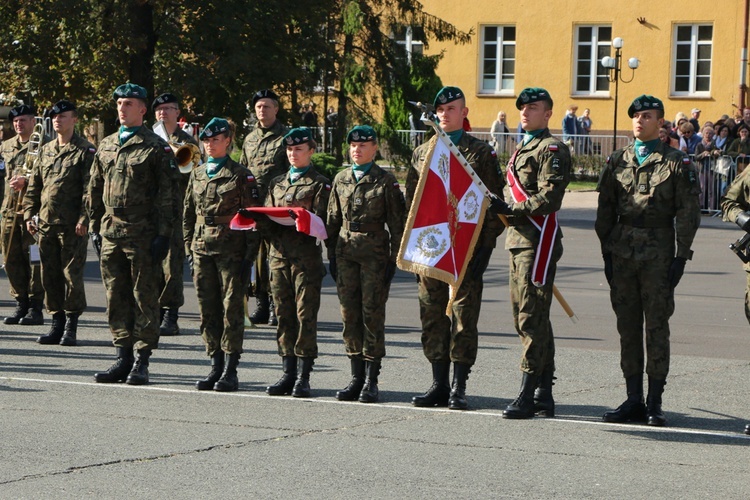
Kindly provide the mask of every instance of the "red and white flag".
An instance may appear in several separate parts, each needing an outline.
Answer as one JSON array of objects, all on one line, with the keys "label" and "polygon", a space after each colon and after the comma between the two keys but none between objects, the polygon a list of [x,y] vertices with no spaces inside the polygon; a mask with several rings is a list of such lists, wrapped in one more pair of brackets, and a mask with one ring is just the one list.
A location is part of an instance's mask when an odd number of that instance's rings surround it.
[{"label": "red and white flag", "polygon": [[470,175],[442,136],[438,134],[433,142],[422,171],[407,221],[398,256],[398,267],[407,271],[444,281],[452,287],[451,302],[463,279],[480,233],[488,203],[482,191],[473,181]]},{"label": "red and white flag", "polygon": [[[249,207],[244,210],[267,215],[270,220],[276,223],[287,226],[296,226],[297,231],[308,235],[314,237],[319,241],[327,239],[327,234],[325,224],[321,218],[315,214],[301,207]],[[254,220],[239,213],[238,212],[230,222],[230,229],[237,230],[250,230],[255,228],[256,224]],[[296,217],[291,216],[290,211],[294,213]]]}]

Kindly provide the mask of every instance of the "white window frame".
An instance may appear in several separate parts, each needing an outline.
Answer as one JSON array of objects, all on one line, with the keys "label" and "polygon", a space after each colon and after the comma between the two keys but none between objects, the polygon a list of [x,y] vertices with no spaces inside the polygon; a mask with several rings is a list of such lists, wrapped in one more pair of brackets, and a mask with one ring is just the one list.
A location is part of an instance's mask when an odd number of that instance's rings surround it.
[{"label": "white window frame", "polygon": [[[505,33],[505,28],[518,28],[512,24],[489,24],[480,26],[480,46],[478,80],[478,93],[485,95],[504,95],[511,96],[515,95],[517,53],[515,48],[516,46],[516,40],[509,41],[504,39]],[[497,28],[498,34],[494,41],[495,45],[495,53],[493,54],[495,62],[495,89],[484,89],[484,81],[485,51],[486,47],[485,32],[486,28]],[[503,47],[514,46],[514,56],[512,59],[503,57]],[[503,74],[512,75],[512,84],[511,88],[503,89]],[[512,73],[504,73],[506,61],[513,61],[514,65],[514,69]]]},{"label": "white window frame", "polygon": [[[608,70],[604,69],[601,65],[601,59],[599,56],[599,48],[606,45],[610,50],[608,55],[611,55],[612,25],[602,24],[575,25],[575,38],[573,60],[572,94],[579,96],[587,96],[608,97],[610,94],[610,89],[609,82],[606,90],[596,90],[596,84],[599,76],[608,74]],[[579,76],[578,69],[580,61],[578,57],[579,53],[579,46],[584,44],[591,46],[591,56],[589,72],[586,76],[590,79],[588,90],[578,90],[578,80]],[[602,28],[610,28],[610,40],[606,41],[599,40],[599,30]],[[584,28],[590,28],[592,31],[591,39],[583,40],[580,39],[580,31]]]},{"label": "white window frame", "polygon": [[406,26],[405,35],[403,40],[396,39],[395,41],[396,45],[403,47],[404,52],[405,52],[408,64],[411,65],[412,59],[412,54],[416,51],[420,54],[424,54],[424,45],[423,41],[414,38],[412,26]]},{"label": "white window frame", "polygon": [[[712,76],[712,72],[714,68],[714,51],[713,43],[715,31],[713,23],[682,23],[673,25],[672,49],[670,83],[670,95],[676,97],[710,97],[711,93]],[[677,77],[677,59],[678,45],[689,45],[690,49],[690,57],[689,62],[690,66],[688,91],[679,91],[676,89]],[[710,66],[708,74],[709,82],[709,86],[708,90],[696,91],[696,84],[698,75],[697,71],[698,62],[703,60],[698,60],[698,48],[701,46],[709,46],[711,51],[710,59],[708,59]],[[708,26],[712,27],[711,39],[708,41],[702,41],[698,40],[698,30],[702,27]],[[685,27],[691,27],[691,36],[689,42],[681,41],[678,42],[678,30]]]}]

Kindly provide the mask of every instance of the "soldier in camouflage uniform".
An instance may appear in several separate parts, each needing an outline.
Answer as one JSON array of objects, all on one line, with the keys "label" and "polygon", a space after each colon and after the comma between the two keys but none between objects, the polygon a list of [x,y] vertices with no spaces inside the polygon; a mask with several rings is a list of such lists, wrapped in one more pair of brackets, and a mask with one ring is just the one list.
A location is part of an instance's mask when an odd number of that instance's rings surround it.
[{"label": "soldier in camouflage uniform", "polygon": [[[250,169],[257,181],[262,199],[265,200],[271,180],[287,171],[289,166],[283,138],[287,131],[286,127],[277,120],[277,114],[279,110],[279,98],[273,91],[266,89],[255,92],[252,102],[258,121],[255,127],[245,138],[239,163]],[[268,239],[264,238],[260,248],[256,262],[256,275],[254,292],[257,308],[248,317],[253,324],[268,324],[275,327],[277,321],[269,288],[269,279],[268,260],[269,244]]]},{"label": "soldier in camouflage uniform", "polygon": [[329,203],[327,224],[329,233],[327,243],[331,274],[336,282],[341,308],[344,341],[347,354],[350,359],[352,379],[348,386],[337,394],[337,400],[374,402],[378,400],[378,378],[382,359],[385,354],[385,308],[391,281],[396,271],[396,259],[404,227],[405,207],[403,194],[395,177],[373,162],[378,149],[376,132],[371,126],[355,126],[347,135],[353,167],[343,170],[335,177]]},{"label": "soldier in camouflage uniform", "polygon": [[[449,299],[449,285],[439,280],[418,275],[418,294],[422,327],[422,342],[424,354],[432,365],[433,383],[426,393],[413,397],[413,404],[420,407],[447,406],[451,409],[468,409],[468,404],[465,393],[466,383],[470,370],[476,359],[478,344],[478,321],[482,298],[483,274],[487,267],[498,236],[504,230],[501,221],[488,211],[476,244],[476,248],[452,306],[452,315],[445,315]],[[436,96],[434,103],[440,126],[448,135],[490,191],[497,194],[501,193],[504,182],[500,175],[496,153],[487,143],[465,133],[463,129],[464,119],[468,113],[463,92],[458,87],[443,87]],[[406,203],[410,208],[419,180],[420,174],[424,169],[427,154],[438,138],[433,137],[430,141],[418,147],[412,155],[412,166],[407,173],[406,186]],[[455,364],[452,385],[448,382],[451,361]]]},{"label": "soldier in camouflage uniform", "polygon": [[95,381],[102,383],[125,381],[129,384],[140,385],[148,382],[149,358],[159,339],[158,270],[170,247],[174,218],[174,192],[179,174],[171,147],[142,124],[147,108],[147,92],[143,87],[128,83],[118,87],[114,93],[121,125],[119,131],[103,139],[92,165],[87,207],[96,246],[100,245],[100,265],[108,302],[107,315],[118,359],[106,372],[95,373]]},{"label": "soldier in camouflage uniform", "polygon": [[259,233],[252,231],[232,231],[228,224],[240,208],[261,205],[257,184],[253,175],[245,168],[230,158],[227,153],[234,136],[233,126],[225,119],[213,118],[201,132],[200,138],[208,155],[208,162],[191,172],[184,204],[184,242],[187,253],[192,256],[194,281],[201,317],[201,332],[208,354],[212,360],[212,368],[208,376],[196,383],[197,390],[233,391],[238,389],[237,368],[242,350],[244,327],[244,295],[253,261],[260,241]]},{"label": "soldier in camouflage uniform", "polygon": [[[44,292],[39,264],[32,264],[30,258],[30,246],[35,243],[33,237],[27,230],[23,220],[23,214],[21,210],[14,214],[18,205],[19,196],[23,196],[31,171],[25,172],[25,166],[30,137],[35,125],[35,109],[27,105],[21,105],[10,110],[10,117],[17,135],[3,142],[0,154],[5,162],[5,169],[0,172],[3,177],[7,176],[10,180],[6,183],[2,209],[2,243],[4,258],[4,266],[10,286],[10,292],[16,301],[16,308],[13,314],[4,319],[4,324],[39,325],[43,324],[42,310],[44,298]],[[11,229],[14,223],[13,238],[10,242]],[[44,137],[43,144],[49,139]]]},{"label": "soldier in camouflage uniform", "polygon": [[[509,284],[515,328],[523,343],[523,352],[521,361],[522,383],[519,395],[503,412],[503,418],[530,418],[536,415],[546,417],[554,417],[554,401],[552,394],[555,367],[554,360],[555,351],[553,331],[549,316],[552,299],[556,265],[563,253],[562,234],[557,225],[556,212],[560,209],[565,191],[570,179],[571,160],[568,147],[549,133],[548,124],[553,112],[553,102],[548,92],[540,88],[526,88],[519,95],[516,105],[525,134],[524,139],[518,145],[508,165],[508,184],[504,199],[492,200],[495,211],[508,217],[509,225],[505,246],[510,252],[509,272],[510,278]],[[540,245],[544,226],[552,242],[548,245]],[[545,271],[543,265],[535,265],[536,261],[549,263]]]},{"label": "soldier in camouflage uniform", "polygon": [[[721,207],[724,221],[735,223],[746,232],[750,233],[750,173],[750,169],[746,169],[736,179],[731,185],[721,200]],[[746,273],[745,308],[746,317],[750,323],[750,263],[745,263],[743,267]],[[750,423],[745,428],[745,433],[750,435]]]},{"label": "soldier in camouflage uniform", "polygon": [[[605,275],[610,285],[610,295],[621,343],[621,368],[626,381],[627,399],[620,407],[603,415],[606,422],[646,422],[650,425],[663,426],[666,422],[661,406],[663,391],[669,368],[669,319],[674,311],[674,290],[683,275],[686,260],[693,258],[691,246],[700,222],[700,190],[696,168],[687,155],[660,142],[658,132],[663,123],[664,109],[662,101],[649,95],[642,95],[634,100],[627,111],[633,122],[634,143],[613,153],[602,171],[598,186],[599,198],[595,228],[601,244]],[[644,339],[644,321],[645,327],[646,361],[645,368],[648,378],[648,394],[645,406],[643,401]]]},{"label": "soldier in camouflage uniform", "polygon": [[[91,167],[96,150],[92,144],[76,134],[77,112],[76,106],[69,101],[61,100],[53,106],[49,115],[57,135],[57,139],[44,145],[35,166],[23,204],[25,221],[28,231],[33,234],[38,232],[43,284],[45,292],[47,310],[53,317],[50,331],[36,340],[41,344],[76,345],[78,317],[86,308],[84,277],[88,239],[88,216],[86,212],[85,202]],[[31,218],[38,213],[38,224]]]},{"label": "soldier in camouflage uniform", "polygon": [[[159,300],[161,319],[160,336],[171,336],[179,334],[178,317],[179,308],[184,304],[183,277],[185,258],[185,253],[182,222],[182,209],[188,182],[193,165],[185,167],[181,167],[177,189],[175,193],[175,202],[176,214],[170,248],[167,257],[161,264],[160,284],[162,288]],[[198,146],[197,141],[180,127],[178,121],[180,110],[178,98],[170,93],[164,93],[155,98],[152,104],[156,119],[163,123],[169,138],[168,142],[172,145],[183,144],[191,144]]]},{"label": "soldier in camouflage uniform", "polygon": [[[277,336],[284,374],[277,383],[266,388],[269,395],[291,394],[295,397],[310,397],[309,377],[317,354],[317,316],[319,308],[322,280],[326,273],[322,259],[322,250],[314,237],[296,231],[295,226],[283,226],[267,221],[261,228],[270,241],[269,259],[271,275],[270,284],[278,319]],[[288,172],[273,179],[270,184],[265,205],[271,207],[301,207],[325,220],[331,187],[330,181],[316,171],[310,162],[316,146],[310,130],[305,128],[294,128],[285,135],[286,151],[291,166]]]}]

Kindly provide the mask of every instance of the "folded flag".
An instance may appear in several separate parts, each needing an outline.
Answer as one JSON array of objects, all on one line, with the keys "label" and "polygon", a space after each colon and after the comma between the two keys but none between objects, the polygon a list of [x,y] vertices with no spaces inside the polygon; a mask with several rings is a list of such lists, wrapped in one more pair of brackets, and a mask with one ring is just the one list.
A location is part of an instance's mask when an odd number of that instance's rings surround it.
[{"label": "folded flag", "polygon": [[[321,218],[315,214],[301,207],[247,207],[243,211],[264,214],[272,221],[279,224],[287,226],[296,226],[297,231],[313,237],[320,241],[327,239],[327,234],[325,224]],[[256,225],[255,220],[238,212],[230,222],[230,229],[237,230],[247,230],[254,229]]]}]

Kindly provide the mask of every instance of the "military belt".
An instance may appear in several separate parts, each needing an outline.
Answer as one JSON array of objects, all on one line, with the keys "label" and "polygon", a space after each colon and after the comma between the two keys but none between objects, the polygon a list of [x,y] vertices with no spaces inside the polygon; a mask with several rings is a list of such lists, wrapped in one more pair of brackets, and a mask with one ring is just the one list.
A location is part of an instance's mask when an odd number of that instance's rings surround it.
[{"label": "military belt", "polygon": [[638,228],[669,228],[674,226],[674,217],[655,217],[647,218],[643,216],[636,216],[636,217],[620,215],[618,221],[620,224]]},{"label": "military belt", "polygon": [[152,206],[148,205],[135,205],[137,206],[119,207],[105,207],[105,213],[119,217],[123,217],[139,215],[144,215],[149,214],[152,210]]},{"label": "military belt", "polygon": [[214,226],[222,224],[228,224],[233,219],[233,215],[214,216],[208,215],[200,215],[196,216],[196,223],[210,226]]},{"label": "military belt", "polygon": [[365,232],[380,231],[384,230],[384,223],[362,223],[354,221],[344,221],[343,226],[348,230],[354,232]]},{"label": "military belt", "polygon": [[532,223],[531,219],[528,218],[530,217],[522,216],[516,216],[512,217],[508,217],[508,225],[511,226],[516,226],[531,225]]}]

